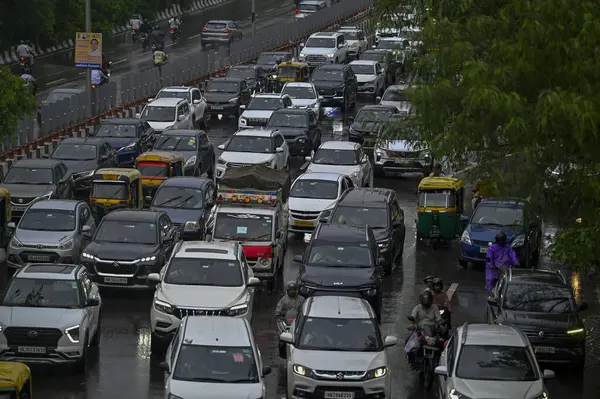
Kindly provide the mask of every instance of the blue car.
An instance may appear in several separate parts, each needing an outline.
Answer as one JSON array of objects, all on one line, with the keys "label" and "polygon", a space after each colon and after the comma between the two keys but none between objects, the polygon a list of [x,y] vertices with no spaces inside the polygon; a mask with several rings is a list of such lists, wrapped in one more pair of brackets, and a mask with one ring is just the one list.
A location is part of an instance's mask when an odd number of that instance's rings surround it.
[{"label": "blue car", "polygon": [[538,261],[542,238],[541,229],[541,218],[532,211],[530,203],[526,200],[514,198],[489,198],[481,201],[471,217],[468,224],[461,237],[459,261],[460,265],[464,267],[470,262],[475,263],[484,263],[488,247],[495,241],[495,235],[502,230],[506,235],[509,243],[515,251],[519,259],[521,267],[533,267]]},{"label": "blue car", "polygon": [[119,167],[133,167],[136,159],[140,154],[152,148],[153,144],[156,139],[153,128],[146,122],[139,119],[131,118],[117,118],[103,120],[101,124],[92,136],[106,140],[117,151],[117,162]]}]

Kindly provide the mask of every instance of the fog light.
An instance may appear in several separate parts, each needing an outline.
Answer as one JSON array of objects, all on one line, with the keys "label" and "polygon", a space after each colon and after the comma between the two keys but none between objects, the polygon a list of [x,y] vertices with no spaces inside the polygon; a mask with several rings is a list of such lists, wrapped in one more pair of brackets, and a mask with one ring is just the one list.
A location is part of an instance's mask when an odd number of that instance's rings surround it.
[{"label": "fog light", "polygon": [[375,289],[370,289],[366,292],[367,294],[367,295],[371,296],[375,296],[377,294],[377,290]]}]

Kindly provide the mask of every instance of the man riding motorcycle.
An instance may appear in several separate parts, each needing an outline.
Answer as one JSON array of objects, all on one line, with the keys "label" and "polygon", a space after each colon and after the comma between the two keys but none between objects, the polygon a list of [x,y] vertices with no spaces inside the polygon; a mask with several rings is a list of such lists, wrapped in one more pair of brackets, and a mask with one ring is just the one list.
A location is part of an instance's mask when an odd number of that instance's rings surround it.
[{"label": "man riding motorcycle", "polygon": [[25,63],[29,65],[29,67],[33,67],[34,61],[34,56],[35,52],[32,46],[28,43],[27,43],[23,40],[21,40],[19,45],[18,45],[16,49],[16,53],[19,59],[23,58],[25,62]]},{"label": "man riding motorcycle", "polygon": [[102,71],[98,69],[95,69],[91,71],[91,82],[92,86],[99,86],[103,84],[108,82],[109,80],[108,76],[105,75]]},{"label": "man riding motorcycle", "polygon": [[155,44],[161,46],[161,48],[164,48],[164,43],[165,35],[158,25],[154,25],[152,29],[152,31],[149,38],[151,44]]},{"label": "man riding motorcycle", "polygon": [[153,60],[154,66],[159,68],[159,74],[161,71],[161,67],[167,62],[168,58],[168,57],[164,51],[160,50],[157,50],[153,52]]},{"label": "man riding motorcycle", "polygon": [[285,316],[288,311],[295,311],[299,313],[305,300],[305,298],[301,296],[298,296],[298,284],[294,281],[288,281],[286,284],[286,295],[281,298],[278,303],[275,310],[275,315],[280,318]]},{"label": "man riding motorcycle", "polygon": [[181,32],[180,28],[182,23],[180,18],[179,16],[175,16],[169,20],[169,28],[172,33],[173,38],[179,38]]},{"label": "man riding motorcycle", "polygon": [[134,43],[138,38],[138,34],[140,33],[140,29],[142,25],[142,22],[139,15],[135,15],[130,19],[129,24],[131,28],[132,39]]},{"label": "man riding motorcycle", "polygon": [[27,67],[25,67],[22,75],[21,76],[22,79],[25,80],[25,86],[27,87],[31,87],[34,97],[37,93],[37,85],[36,80],[31,74],[31,69]]},{"label": "man riding motorcycle", "polygon": [[[438,308],[434,303],[434,296],[433,291],[429,289],[424,289],[419,296],[419,304],[414,307],[411,314],[411,324],[408,329],[412,331],[417,330],[422,330],[427,328],[428,330],[437,329],[438,325],[442,324],[443,320],[441,316]],[[421,348],[417,347],[407,353],[409,363],[413,364]],[[407,337],[406,342],[411,338],[413,332]]]},{"label": "man riding motorcycle", "polygon": [[428,276],[424,278],[423,282],[427,287],[427,289],[433,290],[433,281],[434,277],[430,276]]},{"label": "man riding motorcycle", "polygon": [[490,296],[499,277],[504,269],[520,265],[519,260],[514,250],[507,242],[507,235],[501,231],[495,235],[495,243],[489,247],[486,256],[486,288]]}]

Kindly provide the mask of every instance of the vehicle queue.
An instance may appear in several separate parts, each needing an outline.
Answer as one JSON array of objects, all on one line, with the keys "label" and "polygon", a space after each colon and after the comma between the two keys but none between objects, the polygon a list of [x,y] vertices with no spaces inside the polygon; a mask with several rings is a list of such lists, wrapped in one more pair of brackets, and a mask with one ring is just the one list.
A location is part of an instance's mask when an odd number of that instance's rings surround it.
[{"label": "vehicle queue", "polygon": [[[524,266],[534,266],[540,254],[540,221],[525,199],[491,197],[481,201],[469,219],[464,181],[434,173],[434,157],[427,150],[402,140],[384,141],[376,139],[385,126],[409,117],[413,109],[404,92],[408,84],[393,85],[402,73],[415,30],[377,31],[378,44],[395,41],[398,45],[367,50],[361,43],[365,34],[355,27],[342,27],[339,32],[316,33],[307,40],[297,62],[287,53],[264,53],[253,68],[232,68],[227,76],[209,81],[204,91],[182,87],[165,88],[133,119],[104,120],[89,138],[63,140],[47,159],[18,161],[8,172],[0,188],[7,264],[14,273],[0,307],[0,361],[69,365],[83,371],[91,348],[100,344],[102,288],[156,290],[150,306],[153,353],[164,358],[166,398],[204,397],[197,393],[208,389],[226,398],[265,396],[264,376],[272,370],[262,360],[250,327],[257,286],[275,289],[281,279],[285,251],[294,234],[302,234],[308,247],[293,259],[302,266],[297,281],[286,283],[286,293],[279,306],[280,355],[286,361],[288,398],[391,398],[391,372],[385,351],[403,337],[381,335],[382,281],[401,266],[407,222],[393,190],[374,187],[374,174],[421,172],[425,177],[418,185],[417,234],[421,245],[430,240],[436,248],[453,239],[461,239],[460,264],[483,262],[492,243],[501,232]],[[442,313],[450,314],[449,304],[436,306],[433,292],[425,288],[410,318],[415,330],[406,341],[407,357],[428,389],[439,374],[437,388],[442,398],[488,397],[505,389],[515,398],[548,398],[543,380],[555,374],[541,369],[536,360],[571,362],[582,368],[586,352],[578,313],[586,304],[576,305],[563,277],[558,273],[509,269],[499,277],[489,300],[488,325],[463,325],[453,333]],[[367,94],[383,104],[363,108],[352,122],[348,141],[322,142],[318,122],[327,107],[353,108],[358,94]],[[556,306],[569,318],[544,341],[534,341],[549,324],[505,326],[511,312],[552,313]],[[214,115],[237,116],[238,130],[216,151],[204,130]],[[21,363],[1,363],[22,382],[13,387],[24,397],[32,382]],[[535,284],[541,300],[514,304],[515,286]],[[505,366],[476,366],[509,353],[519,365],[510,375]],[[306,172],[291,182],[290,163],[293,156],[305,157]],[[549,286],[563,294],[557,299],[542,295]],[[479,388],[466,383],[468,379],[484,382]],[[352,32],[356,45],[344,37]],[[438,280],[431,290],[443,289]],[[74,199],[81,192],[88,200]],[[520,380],[522,392],[513,387]]]}]

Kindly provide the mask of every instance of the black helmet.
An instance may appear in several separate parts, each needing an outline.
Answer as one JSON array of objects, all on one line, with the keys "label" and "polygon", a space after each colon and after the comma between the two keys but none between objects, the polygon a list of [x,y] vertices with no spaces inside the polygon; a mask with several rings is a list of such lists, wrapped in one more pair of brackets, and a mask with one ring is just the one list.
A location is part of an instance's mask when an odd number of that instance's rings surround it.
[{"label": "black helmet", "polygon": [[437,277],[433,279],[432,284],[435,288],[436,285],[440,286],[440,289],[443,290],[443,280],[441,278]]},{"label": "black helmet", "polygon": [[426,289],[421,292],[419,296],[419,301],[422,306],[427,307],[431,306],[433,303],[433,294],[430,289]]},{"label": "black helmet", "polygon": [[298,293],[298,285],[296,281],[288,281],[286,284],[286,291],[287,295],[292,296],[296,296]]},{"label": "black helmet", "polygon": [[495,242],[496,244],[505,245],[507,242],[507,237],[505,233],[501,231],[495,235]]},{"label": "black helmet", "polygon": [[423,281],[424,283],[424,284],[428,285],[429,284],[433,281],[434,277],[432,276],[429,276],[425,277]]}]

